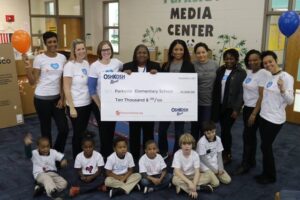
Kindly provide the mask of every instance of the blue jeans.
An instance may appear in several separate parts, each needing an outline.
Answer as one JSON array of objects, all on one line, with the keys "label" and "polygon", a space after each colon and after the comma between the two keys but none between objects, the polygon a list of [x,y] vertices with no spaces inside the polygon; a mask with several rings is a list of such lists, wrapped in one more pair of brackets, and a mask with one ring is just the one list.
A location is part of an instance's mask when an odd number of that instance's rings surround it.
[{"label": "blue jeans", "polygon": [[[156,185],[155,185],[149,180],[145,178],[142,178],[140,184],[144,187],[149,187],[154,189],[155,190],[160,190],[168,187],[171,181],[172,177],[172,175],[168,173],[167,173],[163,179],[161,183],[162,184]],[[162,175],[160,174],[156,175],[151,176],[157,178],[158,178]]]}]

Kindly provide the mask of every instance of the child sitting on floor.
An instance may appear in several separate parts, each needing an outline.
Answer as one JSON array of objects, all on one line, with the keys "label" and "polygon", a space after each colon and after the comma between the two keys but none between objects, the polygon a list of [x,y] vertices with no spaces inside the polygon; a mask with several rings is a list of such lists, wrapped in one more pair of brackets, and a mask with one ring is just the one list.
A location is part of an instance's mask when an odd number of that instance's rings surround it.
[{"label": "child sitting on floor", "polygon": [[198,198],[198,191],[203,190],[209,192],[214,191],[210,185],[205,185],[211,182],[209,178],[200,174],[200,162],[199,155],[192,149],[195,145],[195,140],[191,134],[187,133],[180,136],[179,143],[180,148],[174,155],[172,166],[174,169],[174,175],[172,181],[176,188],[176,192],[178,195],[182,188],[191,198],[196,199]]},{"label": "child sitting on floor", "polygon": [[77,155],[75,160],[74,167],[78,172],[79,177],[75,182],[71,188],[69,192],[69,196],[73,197],[81,193],[86,193],[94,190],[105,191],[104,184],[104,179],[103,173],[104,161],[102,155],[98,152],[94,150],[95,146],[95,143],[91,136],[88,133],[82,141],[82,152]]},{"label": "child sitting on floor", "polygon": [[154,140],[150,140],[145,143],[145,154],[140,158],[139,163],[139,172],[141,173],[142,177],[141,183],[144,188],[144,194],[145,194],[152,191],[157,190],[163,189],[169,186],[172,176],[171,174],[168,174],[167,170],[167,166],[164,160],[161,155],[157,153],[158,149],[156,144]]},{"label": "child sitting on floor", "polygon": [[67,166],[67,160],[65,159],[63,154],[55,150],[50,148],[50,140],[46,137],[42,137],[38,138],[37,143],[37,149],[32,150],[31,146],[32,142],[32,138],[31,134],[27,134],[24,139],[26,156],[32,160],[33,166],[33,175],[35,180],[37,184],[35,187],[34,196],[35,196],[42,191],[45,190],[47,195],[48,196],[55,199],[62,195],[62,191],[67,187],[67,181],[57,173],[56,161],[59,161],[62,168]]},{"label": "child sitting on floor", "polygon": [[111,198],[117,195],[125,194],[129,194],[132,190],[132,189],[136,187],[140,190],[138,183],[141,179],[141,175],[138,173],[133,173],[133,169],[135,165],[132,155],[127,151],[128,147],[126,139],[121,137],[117,137],[114,141],[113,145],[114,151],[108,158],[105,166],[107,178],[105,180],[105,186],[112,188],[109,192],[109,197]]},{"label": "child sitting on floor", "polygon": [[216,135],[216,127],[214,122],[210,121],[206,122],[204,122],[202,127],[202,131],[204,134],[199,140],[197,146],[197,152],[200,156],[200,160],[201,162],[200,167],[200,171],[204,173],[205,175],[210,177],[210,184],[213,186],[211,187],[215,187],[219,186],[220,182],[224,184],[229,184],[231,181],[231,179],[227,172],[224,170],[222,156],[223,146],[220,137]]}]

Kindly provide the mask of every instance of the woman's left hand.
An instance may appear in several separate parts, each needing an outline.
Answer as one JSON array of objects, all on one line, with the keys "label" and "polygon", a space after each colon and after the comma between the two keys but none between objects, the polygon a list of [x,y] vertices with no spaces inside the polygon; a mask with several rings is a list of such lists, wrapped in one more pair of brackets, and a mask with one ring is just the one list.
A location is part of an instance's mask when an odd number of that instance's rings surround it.
[{"label": "woman's left hand", "polygon": [[248,120],[248,127],[250,127],[254,124],[256,117],[256,115],[252,114],[251,114]]},{"label": "woman's left hand", "polygon": [[64,101],[61,97],[57,103],[56,107],[60,109],[62,109],[64,106]]},{"label": "woman's left hand", "polygon": [[238,115],[238,112],[234,111],[233,111],[231,115],[231,118],[236,119],[237,119]]}]

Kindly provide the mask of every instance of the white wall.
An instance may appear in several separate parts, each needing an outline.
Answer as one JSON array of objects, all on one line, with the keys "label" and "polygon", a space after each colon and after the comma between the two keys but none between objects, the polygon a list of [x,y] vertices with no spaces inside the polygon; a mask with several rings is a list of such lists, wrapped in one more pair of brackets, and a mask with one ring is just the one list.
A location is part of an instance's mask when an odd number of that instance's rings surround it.
[{"label": "white wall", "polygon": [[[4,32],[11,33],[15,31],[16,30],[21,29],[26,31],[30,34],[30,27],[29,8],[28,1],[26,0],[1,0],[0,13],[0,32]],[[5,15],[15,15],[15,22],[9,23],[5,22]]]}]

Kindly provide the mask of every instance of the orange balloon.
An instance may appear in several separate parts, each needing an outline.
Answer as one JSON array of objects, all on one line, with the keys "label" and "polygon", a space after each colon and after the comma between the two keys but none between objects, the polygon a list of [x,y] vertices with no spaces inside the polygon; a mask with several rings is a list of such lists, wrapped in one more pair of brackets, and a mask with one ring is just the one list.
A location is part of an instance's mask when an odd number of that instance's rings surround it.
[{"label": "orange balloon", "polygon": [[15,49],[21,53],[26,53],[29,49],[31,44],[31,40],[30,36],[26,31],[22,30],[18,30],[14,32],[11,39],[12,43],[12,45]]}]

